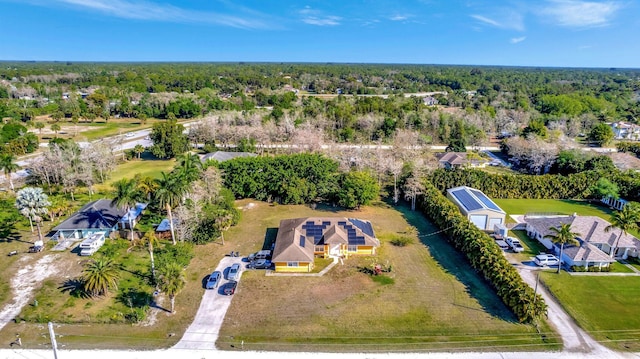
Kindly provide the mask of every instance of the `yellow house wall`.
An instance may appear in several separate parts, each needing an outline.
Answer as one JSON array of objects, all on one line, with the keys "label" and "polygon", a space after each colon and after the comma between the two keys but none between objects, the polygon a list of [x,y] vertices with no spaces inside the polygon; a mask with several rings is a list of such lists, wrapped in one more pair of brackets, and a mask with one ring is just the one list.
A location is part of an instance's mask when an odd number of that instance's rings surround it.
[{"label": "yellow house wall", "polygon": [[364,255],[370,255],[375,254],[375,247],[371,246],[358,246],[356,252],[351,252],[351,254]]},{"label": "yellow house wall", "polygon": [[276,262],[275,265],[275,271],[278,272],[310,272],[313,266],[313,264],[309,262],[300,262],[298,263],[298,267],[292,267],[287,265],[287,262]]}]

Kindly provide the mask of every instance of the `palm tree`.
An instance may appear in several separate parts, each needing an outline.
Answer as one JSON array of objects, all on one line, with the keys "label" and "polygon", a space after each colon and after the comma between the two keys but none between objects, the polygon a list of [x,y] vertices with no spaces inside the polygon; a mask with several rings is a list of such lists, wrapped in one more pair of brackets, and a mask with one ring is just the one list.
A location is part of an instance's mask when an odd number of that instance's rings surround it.
[{"label": "palm tree", "polygon": [[611,224],[605,228],[605,233],[618,228],[620,229],[620,233],[616,241],[615,247],[611,249],[610,256],[613,258],[618,247],[619,241],[623,235],[625,235],[631,230],[638,230],[638,222],[640,222],[640,209],[637,204],[632,202],[625,205],[621,211],[614,212],[611,217]]},{"label": "palm tree", "polygon": [[158,287],[161,292],[165,293],[169,296],[171,304],[171,313],[175,313],[175,296],[184,288],[185,284],[185,280],[182,274],[183,268],[177,263],[168,263],[167,265],[159,270],[160,274],[159,278]]},{"label": "palm tree", "polygon": [[190,183],[198,179],[203,169],[203,165],[201,160],[198,155],[189,153],[185,153],[176,157],[178,164],[175,169],[175,171],[185,182]]},{"label": "palm tree", "polygon": [[133,151],[136,154],[138,159],[142,158],[141,157],[141,152],[142,154],[145,150],[145,149],[142,145],[138,144],[134,146]]},{"label": "palm tree", "polygon": [[137,189],[137,182],[133,179],[121,179],[112,185],[115,191],[114,196],[111,203],[123,209],[128,217],[129,225],[129,229],[131,233],[131,240],[133,240],[133,218],[129,212],[131,208],[135,208],[136,204],[140,200],[141,194]]},{"label": "palm tree", "polygon": [[51,204],[48,199],[48,195],[44,194],[42,188],[26,187],[17,192],[15,205],[22,215],[26,216],[30,222],[32,233],[33,231],[33,226],[32,222],[35,221],[37,228],[40,242],[44,240],[40,228],[41,214],[45,214],[48,213],[48,208]]},{"label": "palm tree", "polygon": [[172,209],[179,204],[183,196],[186,192],[186,184],[181,179],[176,176],[171,174],[167,175],[165,172],[161,172],[161,178],[157,180],[158,187],[154,194],[156,200],[158,201],[159,205],[165,207],[167,213],[171,232],[172,242],[175,246],[176,242],[172,213]]},{"label": "palm tree", "polygon": [[151,196],[154,191],[158,189],[158,184],[155,179],[149,176],[144,176],[137,174],[133,177],[137,185],[137,190],[149,201],[151,200]]},{"label": "palm tree", "polygon": [[576,244],[579,242],[574,238],[582,236],[580,235],[582,234],[571,231],[571,224],[565,223],[560,226],[560,228],[556,227],[552,227],[548,228],[554,233],[544,236],[550,239],[556,244],[560,244],[560,255],[559,257],[560,261],[557,273],[559,273],[562,265],[562,258],[564,246],[566,244]]},{"label": "palm tree", "polygon": [[100,296],[106,294],[111,289],[116,289],[117,287],[119,276],[118,270],[116,264],[111,259],[99,258],[101,259],[96,259],[88,263],[83,270],[82,278],[84,290],[91,296]]},{"label": "palm tree", "polygon": [[2,154],[0,157],[0,167],[3,171],[8,181],[9,181],[11,190],[15,191],[14,185],[12,181],[11,174],[16,171],[20,167],[15,163],[16,157],[12,154]]},{"label": "palm tree", "polygon": [[151,270],[153,282],[156,280],[155,273],[154,248],[160,244],[159,239],[155,236],[154,231],[147,231],[143,237],[137,240],[133,240],[128,250],[129,251],[137,247],[146,247],[149,253],[150,257],[151,266]]}]

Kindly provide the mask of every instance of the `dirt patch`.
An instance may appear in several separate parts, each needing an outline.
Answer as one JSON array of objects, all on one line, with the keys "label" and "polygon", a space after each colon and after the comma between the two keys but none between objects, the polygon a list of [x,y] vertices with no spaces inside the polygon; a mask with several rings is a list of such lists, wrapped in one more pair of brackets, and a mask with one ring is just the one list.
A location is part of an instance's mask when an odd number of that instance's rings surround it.
[{"label": "dirt patch", "polygon": [[28,261],[28,257],[21,258],[17,263],[20,268],[11,279],[11,288],[13,295],[13,302],[4,306],[0,312],[0,330],[10,321],[19,314],[22,308],[28,303],[36,288],[40,286],[43,281],[50,276],[57,273],[59,269],[57,264],[54,260],[56,256],[52,255],[46,255],[35,262],[30,264],[23,263]]}]

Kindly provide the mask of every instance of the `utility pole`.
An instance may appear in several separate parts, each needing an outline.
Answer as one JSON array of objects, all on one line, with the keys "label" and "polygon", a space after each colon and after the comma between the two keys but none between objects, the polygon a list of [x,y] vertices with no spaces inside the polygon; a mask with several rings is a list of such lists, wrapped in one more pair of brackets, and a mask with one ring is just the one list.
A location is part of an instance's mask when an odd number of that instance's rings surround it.
[{"label": "utility pole", "polygon": [[50,322],[48,324],[49,333],[52,347],[54,355],[54,359],[56,359],[58,358],[57,353],[57,344],[54,331],[53,324],[54,323]]}]

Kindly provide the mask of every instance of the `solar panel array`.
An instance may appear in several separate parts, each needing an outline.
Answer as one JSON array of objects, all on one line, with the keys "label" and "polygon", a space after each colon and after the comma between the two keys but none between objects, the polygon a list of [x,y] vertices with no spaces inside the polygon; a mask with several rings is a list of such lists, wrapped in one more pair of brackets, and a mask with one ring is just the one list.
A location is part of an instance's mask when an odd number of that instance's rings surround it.
[{"label": "solar panel array", "polygon": [[486,207],[494,210],[501,211],[501,209],[494,203],[483,193],[477,190],[470,190]]},{"label": "solar panel array", "polygon": [[357,232],[354,226],[350,225],[345,222],[339,222],[338,224],[342,226],[345,230],[347,232],[348,238],[348,244],[351,245],[364,245],[365,243],[365,238],[362,236],[357,236]]},{"label": "solar panel array", "polygon": [[353,218],[349,218],[349,221],[355,226],[360,229],[363,233],[372,237],[375,237],[372,225],[369,221],[365,221]]},{"label": "solar panel array", "polygon": [[464,189],[459,189],[461,190],[452,191],[451,194],[469,211],[475,210],[483,208],[483,205],[479,202],[469,193]]},{"label": "solar panel array", "polygon": [[306,237],[310,237],[313,238],[314,244],[321,244],[325,229],[332,223],[324,221],[319,225],[312,221],[307,221],[302,227],[303,230],[305,230]]}]

